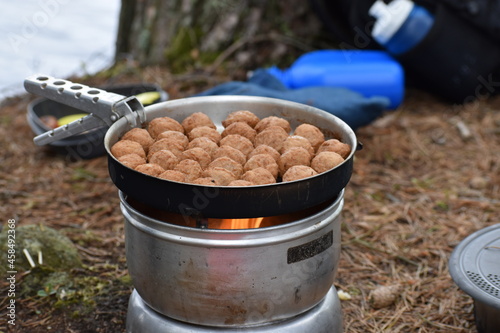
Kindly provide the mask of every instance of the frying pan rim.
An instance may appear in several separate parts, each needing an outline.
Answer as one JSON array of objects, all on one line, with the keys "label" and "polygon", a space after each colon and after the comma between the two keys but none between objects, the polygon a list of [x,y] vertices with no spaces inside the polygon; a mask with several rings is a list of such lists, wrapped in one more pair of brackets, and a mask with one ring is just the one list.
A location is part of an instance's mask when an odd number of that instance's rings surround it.
[{"label": "frying pan rim", "polygon": [[326,174],[330,173],[344,165],[349,159],[353,158],[358,146],[358,142],[354,131],[342,120],[336,116],[318,108],[305,104],[274,98],[257,96],[243,95],[226,95],[220,96],[198,96],[169,100],[145,107],[145,111],[162,108],[166,105],[173,105],[193,102],[199,100],[213,100],[218,102],[221,98],[239,100],[243,97],[246,101],[254,99],[257,103],[268,102],[275,102],[279,101],[280,105],[303,108],[305,106],[320,113],[324,116],[329,117],[339,123],[343,130],[350,131],[349,135],[353,140],[350,153],[343,162],[331,169],[306,178],[284,182],[278,182],[270,184],[243,186],[214,186],[188,183],[165,179],[139,172],[121,163],[111,152],[110,137],[113,129],[121,125],[120,123],[126,121],[124,118],[120,119],[111,125],[106,132],[104,140],[104,146],[109,156],[114,159],[116,163],[119,163],[128,168],[135,173],[142,176],[147,176],[168,183],[174,183],[202,188],[247,189],[252,188],[256,189],[266,187],[283,185],[284,183],[291,184],[325,176]]}]

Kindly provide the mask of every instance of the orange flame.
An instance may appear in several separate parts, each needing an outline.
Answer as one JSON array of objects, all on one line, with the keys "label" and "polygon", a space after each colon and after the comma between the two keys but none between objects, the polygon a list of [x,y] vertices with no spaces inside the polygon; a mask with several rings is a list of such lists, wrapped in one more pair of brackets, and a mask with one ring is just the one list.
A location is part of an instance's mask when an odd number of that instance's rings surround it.
[{"label": "orange flame", "polygon": [[209,219],[209,224],[215,229],[246,229],[259,228],[261,224],[265,217],[258,217],[260,218],[255,218],[233,219]]}]

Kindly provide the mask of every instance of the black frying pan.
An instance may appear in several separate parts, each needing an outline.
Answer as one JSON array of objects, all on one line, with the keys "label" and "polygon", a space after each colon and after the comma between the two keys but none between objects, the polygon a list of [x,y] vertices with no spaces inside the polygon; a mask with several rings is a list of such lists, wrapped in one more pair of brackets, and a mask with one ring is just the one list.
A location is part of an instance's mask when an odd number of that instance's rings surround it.
[{"label": "black frying pan", "polygon": [[[355,134],[350,127],[337,117],[324,111],[302,104],[271,98],[248,96],[210,96],[186,98],[159,103],[145,108],[136,100],[97,89],[45,76],[35,76],[24,81],[26,90],[91,113],[89,123],[98,119],[111,125],[106,134],[104,141],[108,156],[108,166],[111,179],[122,192],[136,200],[155,208],[192,216],[220,218],[247,218],[286,214],[309,208],[336,197],[348,183],[352,173],[354,154],[358,146]],[[351,153],[342,164],[328,171],[309,178],[291,182],[245,187],[216,187],[182,183],[157,178],[136,171],[125,166],[111,155],[110,147],[119,140],[122,135],[133,127],[145,126],[152,119],[165,116],[181,121],[190,114],[200,112],[206,113],[221,130],[221,123],[229,113],[239,110],[249,110],[261,118],[273,115],[287,119],[293,128],[305,122],[319,127],[327,138],[336,138],[352,147]],[[68,136],[77,129],[89,129],[84,120],[78,124],[71,124],[65,129],[60,128],[35,138],[36,144],[44,144]]]}]

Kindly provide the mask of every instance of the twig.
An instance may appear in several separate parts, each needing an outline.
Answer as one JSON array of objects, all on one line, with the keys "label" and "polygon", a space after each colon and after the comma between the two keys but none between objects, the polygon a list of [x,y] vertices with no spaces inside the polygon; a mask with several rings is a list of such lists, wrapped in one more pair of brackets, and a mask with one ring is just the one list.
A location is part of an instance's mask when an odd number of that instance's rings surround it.
[{"label": "twig", "polygon": [[398,259],[407,263],[415,266],[419,268],[420,264],[412,260],[401,255],[396,254],[389,251],[384,250],[377,248],[369,243],[360,239],[356,238],[355,238],[351,241],[353,242],[366,247],[370,249],[387,255],[392,256]]},{"label": "twig", "polygon": [[359,236],[355,236],[351,229],[346,225],[346,228],[349,234],[354,237],[350,242],[353,242],[366,247],[375,251],[386,254],[387,255],[392,256],[402,261],[415,266],[419,268],[420,264],[405,257],[388,251],[377,248],[368,242],[361,239],[363,237],[365,237],[371,234],[377,230],[378,229],[373,229],[370,231],[364,234]]},{"label": "twig", "polygon": [[78,245],[75,244],[75,247],[79,250],[89,255],[99,257],[105,257],[110,255],[109,252],[104,251],[106,250],[101,250],[94,248],[92,249],[88,248]]},{"label": "twig", "polygon": [[460,328],[458,327],[440,323],[433,322],[429,320],[422,315],[418,313],[417,312],[418,317],[427,324],[429,324],[429,325],[443,329],[443,328],[456,330],[456,329]]},{"label": "twig", "polygon": [[469,128],[462,120],[457,117],[453,117],[450,121],[457,129],[459,134],[462,139],[462,140],[466,141],[472,138],[472,134]]},{"label": "twig", "polygon": [[31,256],[28,250],[26,249],[27,248],[23,249],[23,252],[29,263],[32,268],[36,266],[35,265],[34,261]]}]

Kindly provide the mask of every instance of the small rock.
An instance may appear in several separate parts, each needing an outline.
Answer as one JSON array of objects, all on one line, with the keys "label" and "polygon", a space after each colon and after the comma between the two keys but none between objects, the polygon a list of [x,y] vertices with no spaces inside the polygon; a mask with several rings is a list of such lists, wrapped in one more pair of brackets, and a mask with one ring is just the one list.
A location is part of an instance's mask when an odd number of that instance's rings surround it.
[{"label": "small rock", "polygon": [[394,303],[400,294],[401,290],[402,289],[400,285],[393,285],[389,286],[380,286],[375,289],[370,293],[369,298],[370,305],[375,309],[378,309],[390,306]]},{"label": "small rock", "polygon": [[469,183],[472,189],[485,189],[488,185],[490,181],[489,180],[487,177],[476,176],[471,179]]}]

